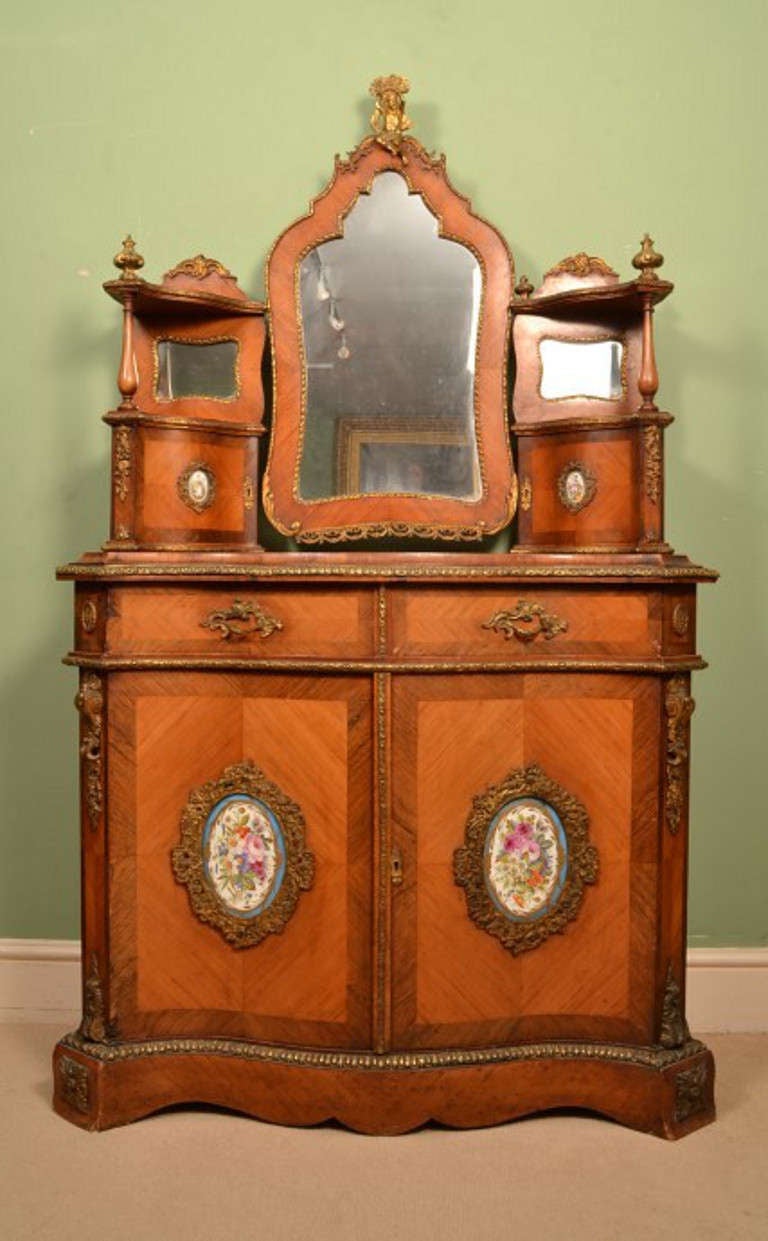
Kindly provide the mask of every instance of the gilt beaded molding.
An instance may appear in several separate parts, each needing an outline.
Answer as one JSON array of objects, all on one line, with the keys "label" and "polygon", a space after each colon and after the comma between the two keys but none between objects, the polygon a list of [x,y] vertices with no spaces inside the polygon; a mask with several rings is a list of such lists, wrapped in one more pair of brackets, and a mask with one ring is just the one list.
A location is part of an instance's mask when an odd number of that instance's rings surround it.
[{"label": "gilt beaded molding", "polygon": [[134,1041],[115,1044],[92,1044],[74,1032],[62,1038],[62,1045],[101,1062],[121,1062],[153,1056],[186,1055],[212,1055],[317,1068],[355,1069],[368,1071],[430,1069],[537,1060],[589,1060],[638,1065],[657,1071],[662,1071],[705,1050],[704,1044],[692,1039],[680,1048],[670,1049],[620,1044],[603,1044],[573,1041],[543,1042],[477,1049],[454,1049],[422,1052],[318,1051],[266,1045],[250,1041],[218,1038],[176,1038]]}]

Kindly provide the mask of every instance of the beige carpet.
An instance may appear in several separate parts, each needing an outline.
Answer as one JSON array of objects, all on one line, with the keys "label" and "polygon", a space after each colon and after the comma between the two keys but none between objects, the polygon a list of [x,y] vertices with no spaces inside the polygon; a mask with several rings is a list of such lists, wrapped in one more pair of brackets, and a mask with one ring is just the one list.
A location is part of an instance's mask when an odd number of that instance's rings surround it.
[{"label": "beige carpet", "polygon": [[667,1241],[768,1241],[768,1036],[719,1036],[708,1039],[718,1061],[718,1122],[677,1143],[662,1142],[598,1119],[568,1115],[535,1118],[472,1133],[429,1129],[402,1138],[364,1138],[333,1128],[294,1130],[269,1126],[235,1116],[201,1111],[168,1113],[104,1134],[85,1134],[56,1117],[50,1109],[49,1053],[59,1031],[53,1026],[8,1025],[0,1027],[0,1241],[279,1241],[311,1239],[342,1241],[408,1241],[435,1237],[443,1241]]}]

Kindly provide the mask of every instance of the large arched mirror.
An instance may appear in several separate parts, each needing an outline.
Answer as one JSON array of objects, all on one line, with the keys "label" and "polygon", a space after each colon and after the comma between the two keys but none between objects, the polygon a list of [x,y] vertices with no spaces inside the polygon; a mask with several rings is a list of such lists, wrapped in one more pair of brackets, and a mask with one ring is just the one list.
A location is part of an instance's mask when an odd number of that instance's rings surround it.
[{"label": "large arched mirror", "polygon": [[406,181],[395,171],[378,174],[368,195],[360,196],[346,218],[343,237],[312,248],[300,263],[300,304],[306,396],[298,491],[303,501],[361,494],[419,494],[474,500],[482,493],[474,421],[474,383],[482,284],[481,266],[472,251],[456,241],[438,236],[438,223],[419,195],[409,193]]},{"label": "large arched mirror", "polygon": [[507,524],[514,510],[514,483],[508,437],[504,378],[512,272],[510,255],[500,234],[474,214],[447,181],[443,161],[432,158],[411,137],[395,143],[366,139],[346,161],[338,161],[330,187],[313,203],[311,213],[281,235],[270,256],[267,279],[273,348],[275,395],[271,446],[264,487],[266,512],[277,528],[308,544],[389,535],[477,540]]}]

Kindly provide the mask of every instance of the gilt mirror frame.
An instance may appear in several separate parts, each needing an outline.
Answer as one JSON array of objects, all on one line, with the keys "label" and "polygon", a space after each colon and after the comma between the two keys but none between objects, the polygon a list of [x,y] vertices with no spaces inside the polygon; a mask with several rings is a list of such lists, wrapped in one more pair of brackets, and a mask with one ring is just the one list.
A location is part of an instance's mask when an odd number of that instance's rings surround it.
[{"label": "gilt mirror frame", "polygon": [[[515,512],[517,491],[508,431],[507,364],[509,344],[509,309],[514,282],[514,262],[503,236],[491,225],[473,213],[469,200],[455,191],[446,176],[445,157],[430,155],[419,142],[401,131],[409,126],[401,98],[408,86],[404,78],[377,79],[370,91],[378,99],[372,122],[375,131],[344,159],[336,156],[332,181],[311,203],[309,213],[288,227],[277,239],[267,259],[266,276],[273,377],[273,412],[269,453],[263,484],[265,514],[278,530],[304,544],[338,543],[358,539],[395,537],[455,541],[480,540],[508,525]],[[361,196],[370,194],[377,176],[393,171],[405,180],[409,195],[418,195],[437,222],[437,236],[459,243],[475,256],[482,278],[472,402],[479,479],[476,496],[466,497],[399,492],[302,498],[299,482],[307,414],[307,386],[299,279],[304,258],[318,246],[343,237],[346,218]],[[383,95],[380,86],[401,88]]]}]

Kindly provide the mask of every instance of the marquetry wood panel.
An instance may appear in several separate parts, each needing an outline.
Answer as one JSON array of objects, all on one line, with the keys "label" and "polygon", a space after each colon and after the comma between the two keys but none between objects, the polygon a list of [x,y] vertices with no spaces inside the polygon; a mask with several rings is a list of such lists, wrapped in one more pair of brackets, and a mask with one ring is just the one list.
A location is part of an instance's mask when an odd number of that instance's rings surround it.
[{"label": "marquetry wood panel", "polygon": [[[592,589],[566,590],[523,587],[464,589],[432,587],[415,589],[395,588],[389,592],[393,654],[398,656],[460,658],[502,661],[585,656],[589,658],[659,655],[661,647],[661,626],[652,595],[645,591]],[[485,626],[497,612],[513,611],[520,602],[543,606],[547,615],[566,622],[568,628],[547,639],[542,632],[526,642]]]},{"label": "marquetry wood panel", "polygon": [[[641,1042],[651,1040],[656,916],[659,690],[653,677],[553,675],[400,678],[395,685],[393,835],[403,855],[404,881],[393,900],[395,1046],[465,1045],[554,1037],[602,1037]],[[517,767],[534,762],[584,804],[590,816],[590,838],[599,851],[601,869],[597,884],[587,888],[575,922],[534,950],[515,957],[468,918],[464,893],[453,881],[453,852],[462,844],[473,797]]]},{"label": "marquetry wood panel", "polygon": [[[111,654],[167,654],[179,657],[185,654],[259,655],[268,658],[295,657],[340,659],[369,656],[374,653],[374,596],[365,590],[310,588],[295,590],[270,587],[255,589],[247,585],[230,589],[214,588],[125,587],[112,591],[106,643]],[[254,633],[226,638],[221,631],[201,625],[214,611],[228,611],[236,600],[255,606],[281,625],[265,636]],[[237,627],[249,629],[247,620]]]},{"label": "marquetry wood panel", "polygon": [[[255,438],[185,430],[150,430],[143,427],[139,433],[140,467],[135,535],[139,542],[242,542],[248,538],[255,543],[256,531],[255,495],[257,468],[257,442]],[[177,483],[184,470],[195,464],[205,464],[215,477],[215,496],[210,506],[199,513],[185,504],[178,492]],[[246,484],[250,488],[246,506]]]},{"label": "marquetry wood panel", "polygon": [[[531,489],[531,506],[519,514],[519,544],[546,547],[589,547],[595,545],[635,546],[641,535],[638,479],[639,430],[592,431],[588,433],[523,437],[518,438],[518,466],[521,479],[530,479]],[[562,471],[575,460],[590,470],[596,481],[595,498],[576,513],[570,512],[561,501],[558,491],[558,479]]]},{"label": "marquetry wood panel", "polygon": [[[365,680],[248,675],[131,673],[111,676],[114,699],[110,744],[111,955],[118,1027],[123,1036],[193,1033],[252,1037],[279,1042],[348,1046],[365,1045],[369,1037],[370,910],[365,906],[370,883],[368,789],[370,782],[370,691]],[[283,931],[248,949],[235,949],[193,914],[186,888],[174,881],[169,854],[179,840],[181,814],[192,790],[220,775],[225,767],[249,758],[301,808],[306,822],[306,845],[315,854],[315,879]]]}]

